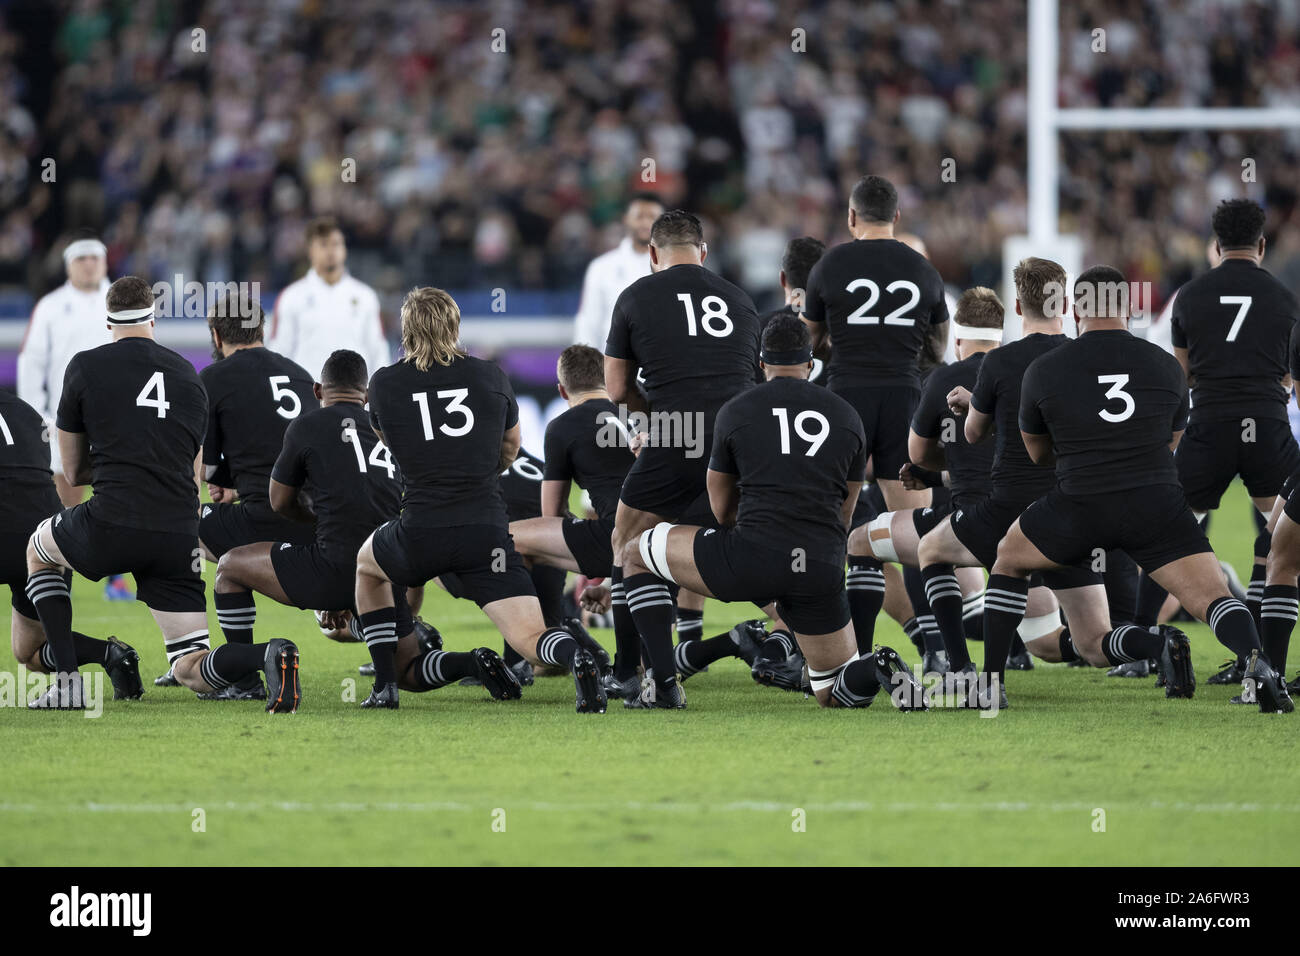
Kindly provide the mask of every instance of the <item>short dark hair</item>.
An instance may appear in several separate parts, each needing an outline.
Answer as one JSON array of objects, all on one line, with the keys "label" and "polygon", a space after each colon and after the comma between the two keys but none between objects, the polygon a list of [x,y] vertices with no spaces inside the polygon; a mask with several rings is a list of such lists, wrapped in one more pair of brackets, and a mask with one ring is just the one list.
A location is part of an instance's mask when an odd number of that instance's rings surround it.
[{"label": "short dark hair", "polygon": [[[1059,264],[1051,260],[1031,256],[1023,259],[1013,268],[1013,279],[1016,295],[1021,304],[1022,313],[1028,318],[1058,318],[1064,309],[1067,275],[1065,269]],[[1059,302],[1061,307],[1050,316],[1045,313],[1048,302]]]},{"label": "short dark hair", "polygon": [[327,238],[336,231],[341,232],[341,228],[335,218],[331,216],[323,216],[310,220],[305,229],[305,238],[308,245],[316,238]]},{"label": "short dark hair", "polygon": [[223,342],[235,345],[248,345],[262,341],[265,317],[260,303],[237,291],[227,291],[217,295],[210,306],[207,320],[209,328],[217,332]]},{"label": "short dark hair", "polygon": [[1076,313],[1085,318],[1115,318],[1128,317],[1131,311],[1128,296],[1127,280],[1119,269],[1108,265],[1097,265],[1087,269],[1076,278],[1073,289],[1073,300]]},{"label": "short dark hair", "polygon": [[881,176],[869,175],[859,180],[852,189],[850,200],[850,206],[861,218],[871,222],[892,223],[897,212],[899,200],[897,189],[891,182]]},{"label": "short dark hair", "polygon": [[152,289],[144,279],[134,276],[125,276],[111,283],[106,296],[106,311],[111,312],[118,312],[154,306],[154,295]]},{"label": "short dark hair", "polygon": [[805,323],[796,316],[778,313],[769,320],[763,331],[762,338],[762,352],[775,353],[804,349],[811,347],[811,335]]},{"label": "short dark hair", "polygon": [[1004,305],[993,289],[981,286],[975,286],[964,291],[958,299],[954,321],[958,324],[970,328],[1003,329],[1005,313]]},{"label": "short dark hair", "polygon": [[369,379],[365,360],[360,354],[352,350],[340,349],[332,352],[326,360],[321,370],[320,382],[323,388],[344,388],[363,391],[367,388]]},{"label": "short dark hair", "polygon": [[807,236],[793,239],[788,242],[783,255],[781,267],[786,277],[788,287],[792,289],[806,289],[810,272],[812,268],[825,252],[825,244],[820,240]]},{"label": "short dark hair", "polygon": [[664,207],[664,202],[658,193],[651,191],[637,191],[629,196],[625,209],[634,203],[641,202],[652,203]]},{"label": "short dark hair", "polygon": [[692,214],[680,209],[675,209],[664,212],[656,219],[651,229],[650,242],[659,249],[680,245],[702,245],[704,240],[702,226],[699,219]]},{"label": "short dark hair", "polygon": [[557,363],[557,380],[570,393],[581,393],[605,388],[604,359],[603,353],[590,346],[576,344],[566,348],[561,354]]},{"label": "short dark hair", "polygon": [[1212,228],[1221,250],[1252,248],[1256,246],[1262,234],[1265,221],[1265,212],[1259,204],[1249,199],[1235,199],[1222,201],[1215,210],[1212,219]]}]

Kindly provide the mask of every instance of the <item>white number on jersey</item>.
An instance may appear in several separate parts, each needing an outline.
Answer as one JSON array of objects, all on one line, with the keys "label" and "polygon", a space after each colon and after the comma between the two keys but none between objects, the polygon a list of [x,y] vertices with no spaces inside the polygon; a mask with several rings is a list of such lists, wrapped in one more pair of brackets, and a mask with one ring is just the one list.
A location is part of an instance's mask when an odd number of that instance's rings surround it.
[{"label": "white number on jersey", "polygon": [[286,375],[269,377],[273,398],[277,405],[286,399],[290,402],[289,407],[277,407],[276,411],[279,416],[286,419],[294,419],[301,413],[301,400],[295,392],[288,388],[280,388],[281,383],[287,385],[290,381],[290,377]]},{"label": "white number on jersey", "polygon": [[[391,480],[395,475],[395,465],[392,460],[391,453],[383,443],[377,441],[369,456],[369,463],[385,470]],[[353,446],[359,470],[363,474],[368,471],[362,445],[355,427],[348,427],[343,430],[345,437]]]},{"label": "white number on jersey", "polygon": [[0,415],[0,436],[2,436],[6,445],[13,446],[15,443],[10,428],[2,415]]},{"label": "white number on jersey", "polygon": [[1105,409],[1100,410],[1098,414],[1103,420],[1114,423],[1123,422],[1132,416],[1135,410],[1135,402],[1132,396],[1124,391],[1124,386],[1129,382],[1130,376],[1126,374],[1098,375],[1098,383],[1111,385],[1105,394],[1106,399],[1118,399],[1124,403],[1124,409],[1119,412],[1111,412]]},{"label": "white number on jersey", "polygon": [[[439,390],[435,395],[439,398],[451,398],[444,410],[449,414],[455,414],[464,417],[464,423],[453,428],[444,423],[438,429],[450,437],[462,437],[472,430],[475,420],[472,410],[463,403],[468,395],[468,388]],[[412,394],[412,399],[419,407],[425,440],[434,440],[434,435],[429,408],[427,391]]]},{"label": "white number on jersey", "polygon": [[[157,410],[157,418],[162,419],[166,417],[166,410],[170,408],[170,403],[166,401],[163,371],[156,371],[149,379],[136,398],[136,405],[140,407],[150,407]],[[150,398],[151,391],[155,393],[156,397]]]},{"label": "white number on jersey", "polygon": [[1235,305],[1239,306],[1237,313],[1226,337],[1227,343],[1235,341],[1253,301],[1252,296],[1219,296],[1219,303],[1226,305]]},{"label": "white number on jersey", "polygon": [[[846,291],[853,292],[865,288],[869,294],[866,302],[847,317],[847,324],[874,325],[882,323],[880,317],[868,314],[873,309],[880,297],[880,291],[877,283],[870,279],[860,278],[847,283]],[[902,305],[884,317],[883,321],[885,325],[914,326],[915,319],[901,317],[920,302],[920,290],[916,284],[908,280],[895,280],[886,287],[886,292],[893,293],[900,291],[907,291],[911,297]]]},{"label": "white number on jersey", "polygon": [[502,472],[502,477],[512,470],[518,475],[526,480],[535,481],[541,481],[543,477],[542,471],[531,461],[522,457],[516,459],[509,468]]},{"label": "white number on jersey", "polygon": [[[809,457],[813,457],[829,436],[830,427],[828,419],[821,413],[813,410],[806,410],[799,413],[794,420],[794,431],[801,438],[811,444],[805,454]],[[771,411],[778,420],[780,431],[781,454],[787,455],[791,454],[790,425],[787,408],[775,408]],[[817,429],[813,431],[806,430],[805,424],[809,421],[817,422]]]},{"label": "white number on jersey", "polygon": [[[730,335],[734,328],[734,324],[728,314],[726,301],[719,296],[712,295],[702,298],[703,313],[699,321],[707,335],[720,338]],[[697,331],[695,307],[689,293],[678,293],[677,298],[684,304],[689,336],[697,336]]]}]

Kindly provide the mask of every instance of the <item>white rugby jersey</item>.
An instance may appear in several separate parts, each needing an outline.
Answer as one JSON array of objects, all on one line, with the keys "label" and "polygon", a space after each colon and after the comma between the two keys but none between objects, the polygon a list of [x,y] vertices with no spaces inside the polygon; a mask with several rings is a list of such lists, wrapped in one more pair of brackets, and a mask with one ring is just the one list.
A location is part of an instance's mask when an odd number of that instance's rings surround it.
[{"label": "white rugby jersey", "polygon": [[630,237],[624,237],[617,247],[602,254],[591,261],[584,277],[578,314],[575,320],[574,344],[586,344],[604,353],[606,346],[614,305],[621,292],[635,281],[652,272],[649,252],[637,253]]},{"label": "white rugby jersey", "polygon": [[276,300],[266,345],[302,366],[318,381],[324,364],[332,352],[339,349],[349,349],[357,352],[365,359],[369,375],[391,362],[391,354],[382,329],[378,296],[372,288],[345,272],[337,283],[329,284],[312,268],[305,276],[287,286]]},{"label": "white rugby jersey", "polygon": [[54,421],[63,388],[64,371],[75,353],[111,342],[111,334],[107,327],[106,293],[111,284],[106,277],[95,291],[82,292],[68,282],[41,298],[35,306],[24,337],[17,362],[17,392],[20,398],[32,406],[48,421]]}]

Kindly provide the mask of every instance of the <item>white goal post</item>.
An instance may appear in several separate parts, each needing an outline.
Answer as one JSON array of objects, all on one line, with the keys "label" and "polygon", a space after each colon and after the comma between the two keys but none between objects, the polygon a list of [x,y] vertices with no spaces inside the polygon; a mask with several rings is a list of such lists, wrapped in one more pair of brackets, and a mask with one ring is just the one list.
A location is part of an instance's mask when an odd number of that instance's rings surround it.
[{"label": "white goal post", "polygon": [[1060,132],[1067,130],[1112,130],[1269,129],[1300,128],[1300,107],[1226,108],[1060,108],[1058,98],[1060,34],[1058,0],[1028,0],[1028,65],[1027,126],[1028,234],[1006,237],[1003,248],[1003,275],[1001,295],[1007,307],[1006,327],[1008,341],[1019,337],[1021,323],[1014,310],[1014,287],[1010,277],[1015,263],[1026,255],[1036,255],[1060,261],[1072,279],[1082,267],[1083,244],[1080,236],[1059,234]]}]

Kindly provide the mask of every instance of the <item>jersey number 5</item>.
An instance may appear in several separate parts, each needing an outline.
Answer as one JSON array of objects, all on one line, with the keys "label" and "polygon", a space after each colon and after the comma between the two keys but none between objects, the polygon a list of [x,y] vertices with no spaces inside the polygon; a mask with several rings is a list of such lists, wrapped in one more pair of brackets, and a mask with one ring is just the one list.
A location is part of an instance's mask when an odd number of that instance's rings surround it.
[{"label": "jersey number 5", "polygon": [[[828,438],[830,429],[829,421],[821,412],[806,410],[799,413],[794,420],[794,431],[801,438],[811,444],[805,455],[812,458]],[[781,453],[787,455],[791,454],[790,422],[787,408],[774,408],[771,413],[779,420]],[[806,425],[810,420],[818,425],[815,431],[807,430]]]},{"label": "jersey number 5", "polygon": [[[298,395],[289,388],[281,388],[280,384],[287,385],[290,381],[290,377],[286,375],[268,377],[274,399],[277,404],[276,412],[281,417],[287,419],[294,419],[301,413],[301,401]],[[289,399],[289,407],[280,407],[279,402]]]},{"label": "jersey number 5", "polygon": [[[438,430],[451,437],[462,437],[472,430],[475,420],[472,410],[463,403],[468,395],[468,388],[438,390],[436,396],[441,399],[451,398],[444,410],[449,415],[458,415],[464,418],[463,423],[452,428],[445,423],[439,426]],[[435,436],[430,414],[427,391],[412,394],[412,399],[419,407],[425,440],[433,440]]]},{"label": "jersey number 5", "polygon": [[148,407],[156,409],[158,419],[166,418],[166,412],[170,407],[170,403],[166,401],[163,371],[156,371],[149,379],[136,397],[136,405],[140,407]]},{"label": "jersey number 5", "polygon": [[1105,394],[1105,399],[1117,399],[1123,402],[1124,406],[1123,410],[1118,412],[1112,412],[1102,408],[1098,413],[1103,420],[1113,423],[1123,422],[1131,417],[1135,410],[1135,402],[1132,396],[1124,391],[1124,386],[1129,382],[1130,376],[1126,374],[1098,375],[1098,383],[1111,385]]}]

